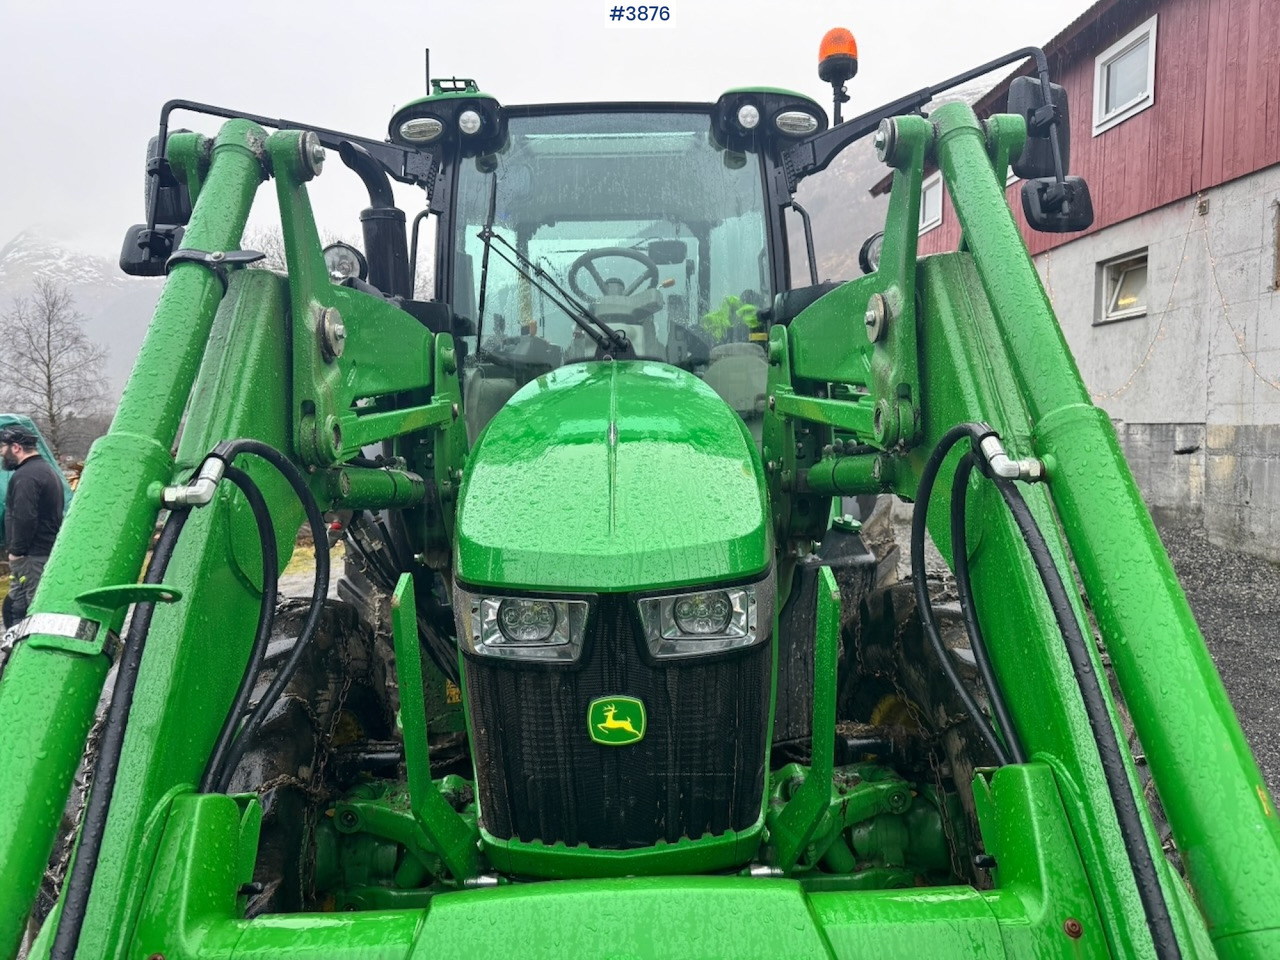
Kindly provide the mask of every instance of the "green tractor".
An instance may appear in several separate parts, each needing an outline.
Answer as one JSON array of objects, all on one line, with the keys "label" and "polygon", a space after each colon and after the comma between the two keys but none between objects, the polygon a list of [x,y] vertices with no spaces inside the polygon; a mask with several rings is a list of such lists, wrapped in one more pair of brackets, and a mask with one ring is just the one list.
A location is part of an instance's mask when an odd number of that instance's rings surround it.
[{"label": "green tractor", "polygon": [[[110,432],[95,445],[29,618],[11,630],[0,688],[0,954],[59,958],[864,957],[868,958],[1280,957],[1280,830],[1274,808],[1103,411],[1090,403],[1004,197],[1008,167],[1024,178],[1023,209],[1037,230],[1082,230],[1092,218],[1087,184],[1068,175],[1067,106],[1039,50],[1024,50],[846,122],[838,112],[857,60],[848,34],[825,41],[820,74],[835,90],[834,124],[810,97],[767,87],[730,90],[713,102],[506,106],[468,80],[445,80],[392,116],[385,141],[184,101],[166,103],[148,161],[147,222],[129,230],[120,260],[127,273],[169,277]],[[811,239],[792,253],[786,224],[798,185],[868,135],[894,178],[886,221],[857,281],[818,283]],[[841,499],[891,493],[914,503],[911,583],[889,584]],[[322,247],[306,190],[332,150],[368,187],[362,245]],[[1013,84],[1007,112],[980,121],[961,103],[920,114],[936,91],[1030,56],[1035,70]],[[917,258],[921,177],[940,168],[965,237],[958,252]],[[240,247],[249,207],[264,180],[274,181],[288,272],[245,269],[262,255]],[[317,548],[312,599],[279,602],[279,575],[304,524]],[[932,595],[924,561],[928,536],[954,572],[955,604]],[[332,592],[325,513],[346,517],[346,573]],[[429,298],[415,297],[420,227],[429,217],[436,237]],[[168,128],[175,110],[227,118],[216,139]],[[427,206],[408,224],[390,180],[424,187]],[[60,875],[64,810],[80,825],[64,882]]]}]

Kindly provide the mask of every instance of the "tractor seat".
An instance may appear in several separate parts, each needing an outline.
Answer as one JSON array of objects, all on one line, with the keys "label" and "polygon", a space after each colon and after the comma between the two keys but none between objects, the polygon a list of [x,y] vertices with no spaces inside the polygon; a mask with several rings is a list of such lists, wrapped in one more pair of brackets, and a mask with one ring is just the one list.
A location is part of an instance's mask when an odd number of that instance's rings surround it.
[{"label": "tractor seat", "polygon": [[479,434],[496,413],[514,396],[518,388],[516,380],[512,378],[486,376],[484,369],[471,370],[464,384],[464,413],[469,445],[474,443]]},{"label": "tractor seat", "polygon": [[760,435],[760,424],[766,403],[768,362],[764,348],[757,343],[732,342],[714,346],[710,352],[710,364],[701,378],[710,386],[742,417],[758,440]]}]

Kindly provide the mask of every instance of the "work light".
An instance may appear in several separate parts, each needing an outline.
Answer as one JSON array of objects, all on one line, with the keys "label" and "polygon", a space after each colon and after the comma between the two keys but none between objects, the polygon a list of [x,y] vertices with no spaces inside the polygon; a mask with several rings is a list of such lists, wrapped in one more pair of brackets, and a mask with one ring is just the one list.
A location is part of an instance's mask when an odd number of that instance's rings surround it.
[{"label": "work light", "polygon": [[342,242],[336,242],[324,248],[323,255],[330,279],[336,283],[352,277],[363,280],[367,278],[368,270],[367,260],[359,250],[349,244]]},{"label": "work light", "polygon": [[816,116],[804,111],[795,110],[779,113],[774,120],[775,125],[782,133],[794,136],[802,136],[816,131],[819,124]]},{"label": "work light", "polygon": [[400,136],[406,141],[423,144],[433,142],[441,136],[444,130],[444,126],[441,120],[433,117],[422,117],[408,120],[402,123],[399,128]]}]

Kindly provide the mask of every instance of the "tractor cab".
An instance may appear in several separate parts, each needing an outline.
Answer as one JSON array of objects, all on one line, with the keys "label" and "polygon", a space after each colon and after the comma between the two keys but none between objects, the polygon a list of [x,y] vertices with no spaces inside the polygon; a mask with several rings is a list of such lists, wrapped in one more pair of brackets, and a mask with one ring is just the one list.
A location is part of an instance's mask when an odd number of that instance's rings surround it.
[{"label": "tractor cab", "polygon": [[677,366],[704,380],[746,421],[758,441],[765,400],[767,319],[774,295],[788,286],[782,206],[769,195],[779,148],[826,126],[822,109],[805,97],[762,90],[731,92],[713,104],[499,106],[466,81],[403,108],[392,121],[392,137],[407,143],[426,129],[436,138],[440,169],[431,205],[440,212],[435,296],[451,306],[455,334],[463,347],[462,384],[468,433],[472,441],[523,385],[563,365],[605,359],[644,359]]}]

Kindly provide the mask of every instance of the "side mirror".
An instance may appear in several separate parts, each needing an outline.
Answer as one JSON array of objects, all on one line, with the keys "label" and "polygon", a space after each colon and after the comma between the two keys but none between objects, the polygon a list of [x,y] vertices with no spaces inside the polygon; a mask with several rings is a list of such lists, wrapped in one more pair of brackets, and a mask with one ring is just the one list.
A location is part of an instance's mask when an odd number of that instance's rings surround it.
[{"label": "side mirror", "polygon": [[1094,217],[1089,189],[1086,181],[1080,177],[1067,177],[1060,186],[1054,177],[1043,177],[1025,181],[1022,188],[1022,198],[1024,214],[1032,228],[1040,232],[1062,233],[1081,231],[1092,225]]},{"label": "side mirror", "polygon": [[[184,226],[188,223],[192,214],[192,203],[188,187],[177,180],[167,162],[161,156],[158,136],[149,139],[146,158],[146,176],[144,182],[144,197],[146,216],[148,223]],[[159,179],[158,189],[153,191],[153,181],[155,177]],[[188,131],[178,130],[173,133],[183,133]]]},{"label": "side mirror", "polygon": [[1042,85],[1035,77],[1017,77],[1010,83],[1007,112],[1025,117],[1028,136],[1020,155],[1010,161],[1013,171],[1021,178],[1028,180],[1056,175],[1049,132],[1051,120],[1056,119],[1063,174],[1068,173],[1070,156],[1070,133],[1068,101],[1065,88],[1050,82],[1051,108],[1046,108]]},{"label": "side mirror", "polygon": [[148,230],[146,223],[131,226],[127,231],[122,245],[119,262],[122,271],[127,275],[145,277],[159,277],[165,275],[168,258],[180,247],[184,231],[183,226],[157,225],[154,230]]},{"label": "side mirror", "polygon": [[687,244],[681,240],[653,240],[648,244],[647,255],[656,265],[674,265],[683,264],[687,256]]}]

